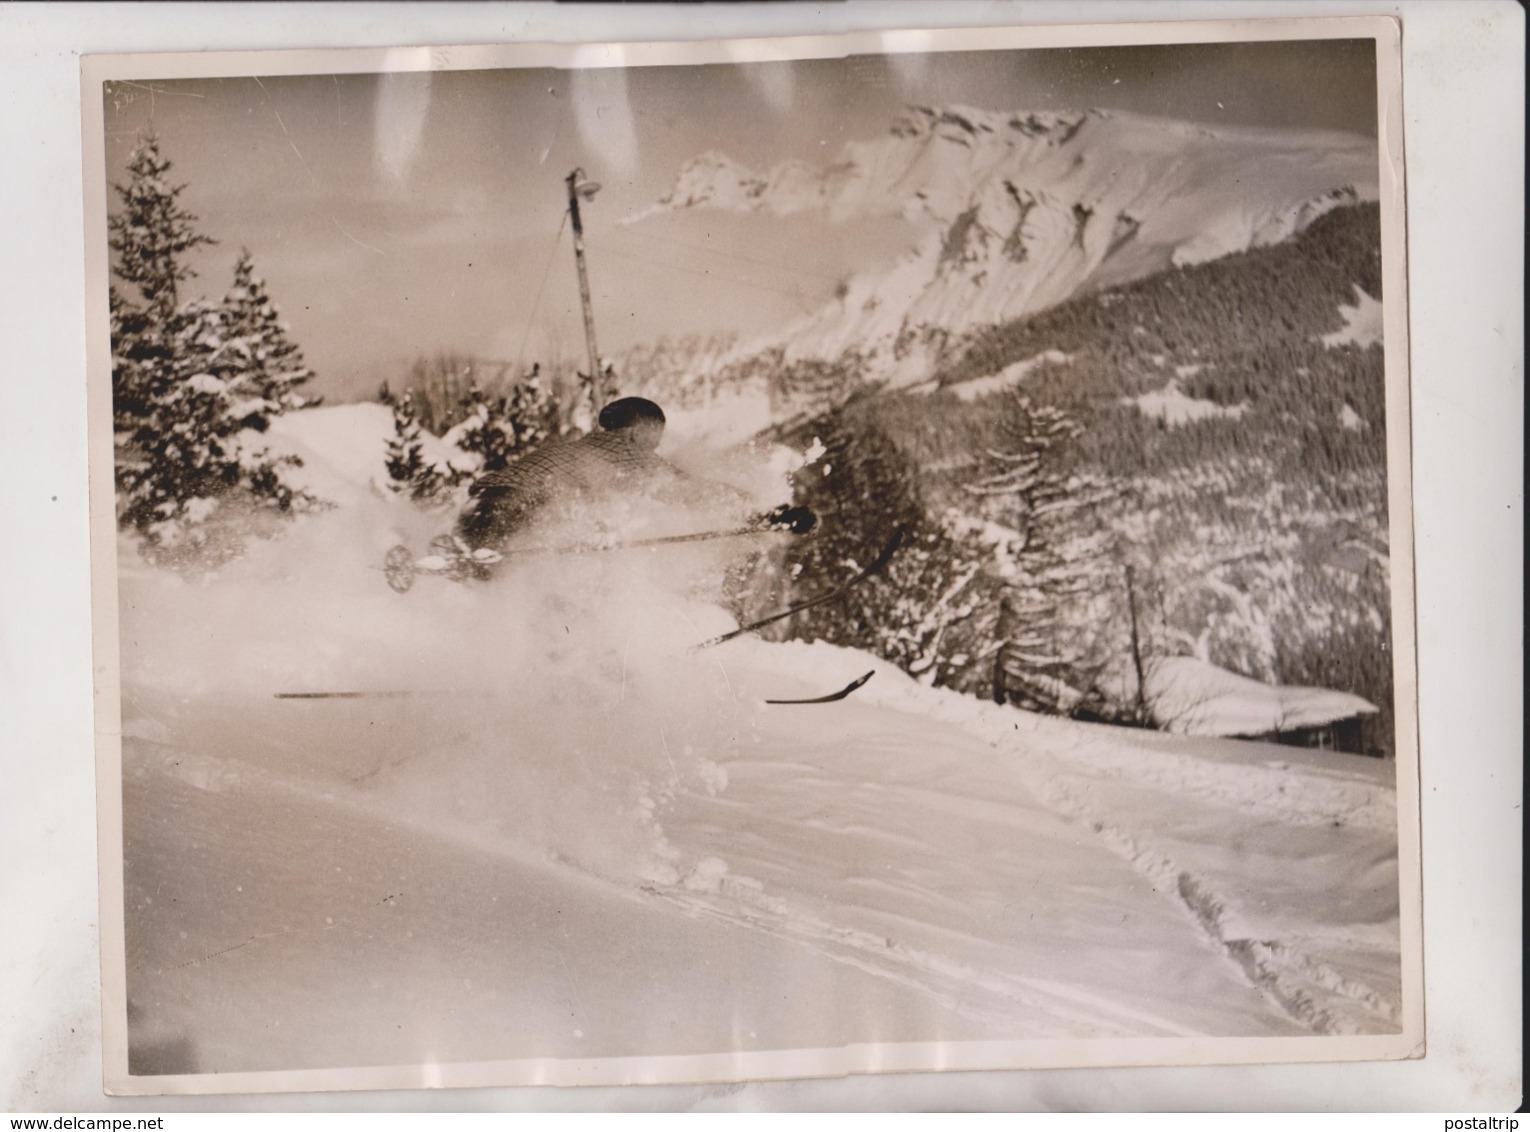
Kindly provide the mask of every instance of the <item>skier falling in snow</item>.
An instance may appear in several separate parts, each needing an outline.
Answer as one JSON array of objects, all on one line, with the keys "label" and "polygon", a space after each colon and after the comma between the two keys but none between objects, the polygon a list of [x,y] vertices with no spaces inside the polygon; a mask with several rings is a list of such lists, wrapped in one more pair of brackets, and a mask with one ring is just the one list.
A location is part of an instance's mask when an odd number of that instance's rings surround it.
[{"label": "skier falling in snow", "polygon": [[[515,538],[548,517],[562,524],[588,510],[602,516],[620,501],[642,498],[683,506],[725,505],[736,509],[748,499],[734,488],[689,475],[656,455],[666,423],[662,409],[650,400],[628,397],[608,404],[598,416],[599,431],[576,440],[550,442],[505,469],[485,474],[470,487],[470,501],[459,516],[453,534],[440,536],[431,545],[432,555],[417,561],[403,545],[389,551],[385,564],[389,585],[400,593],[409,590],[418,572],[438,574],[457,580],[490,578],[496,564],[515,554],[571,552],[687,542],[776,530],[804,534],[816,527],[816,517],[809,507],[783,504],[737,528],[634,540],[516,547]],[[695,650],[720,644],[798,613],[840,599],[851,589],[879,575],[905,535],[899,527],[869,565],[818,594],[692,646]],[[815,704],[841,701],[872,678],[870,670],[835,691],[817,697],[765,700],[770,704]],[[356,692],[282,692],[277,698],[319,699],[380,694]]]},{"label": "skier falling in snow", "polygon": [[[469,502],[458,517],[453,534],[439,537],[431,543],[432,556],[416,561],[403,546],[390,551],[385,565],[390,586],[402,592],[411,587],[416,572],[442,574],[455,580],[488,578],[507,554],[517,553],[512,541],[527,529],[553,519],[565,527],[639,499],[684,506],[735,506],[746,499],[737,489],[686,474],[656,454],[666,426],[662,409],[650,400],[631,396],[607,404],[598,415],[599,430],[573,441],[552,441],[505,468],[484,474],[469,488]],[[737,529],[647,540],[660,543],[776,529],[806,534],[817,522],[810,508],[782,505]],[[551,549],[599,549],[598,542]]]}]

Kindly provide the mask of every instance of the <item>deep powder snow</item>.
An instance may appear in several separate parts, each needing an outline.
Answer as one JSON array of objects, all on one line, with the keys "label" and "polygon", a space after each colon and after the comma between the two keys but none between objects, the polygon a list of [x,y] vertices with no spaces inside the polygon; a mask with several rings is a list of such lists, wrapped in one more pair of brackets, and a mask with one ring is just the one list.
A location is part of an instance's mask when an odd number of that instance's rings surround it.
[{"label": "deep powder snow", "polygon": [[[407,596],[389,591],[378,568],[382,545],[403,534],[419,545],[446,520],[413,514],[364,489],[368,478],[321,435],[326,417],[307,414],[308,442],[335,454],[326,474],[353,487],[342,508],[303,519],[214,578],[193,584],[137,566],[122,548],[123,754],[129,1022],[134,1073],[421,1064],[474,1061],[871,1046],[876,1043],[1075,1037],[1260,1036],[1396,1032],[1400,1015],[1395,797],[1389,763],[1319,752],[1119,730],[1037,717],[920,685],[871,656],[828,646],[741,641],[695,653],[689,646],[731,624],[710,583],[747,542],[528,560],[485,586],[422,579]],[[822,693],[871,668],[877,676],[842,705],[766,707],[764,698]],[[388,692],[349,699],[277,700],[274,692]]]}]

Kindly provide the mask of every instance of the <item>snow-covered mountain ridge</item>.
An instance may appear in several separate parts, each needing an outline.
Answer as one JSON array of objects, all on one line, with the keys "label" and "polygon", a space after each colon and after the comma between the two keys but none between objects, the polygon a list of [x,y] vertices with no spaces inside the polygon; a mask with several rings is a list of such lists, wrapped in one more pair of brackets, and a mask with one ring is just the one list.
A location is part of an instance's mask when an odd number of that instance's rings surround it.
[{"label": "snow-covered mountain ridge", "polygon": [[838,221],[865,214],[924,215],[949,222],[973,178],[992,171],[993,160],[1016,148],[1027,154],[1036,147],[1066,144],[1083,126],[1090,114],[1009,115],[963,107],[946,108],[910,107],[882,139],[848,143],[834,161],[820,168],[800,160],[783,161],[764,173],[756,173],[716,149],[692,159],[683,166],[673,189],[658,204],[659,211],[706,207],[741,211],[760,210],[782,216],[818,212]]},{"label": "snow-covered mountain ridge", "polygon": [[911,348],[922,334],[942,342],[970,330],[1041,310],[1084,292],[1287,239],[1336,206],[1376,199],[1378,180],[1375,141],[1351,134],[1244,127],[1214,127],[1112,111],[1009,113],[954,107],[912,107],[879,139],[850,142],[823,168],[792,160],[759,174],[714,150],[688,162],[654,212],[706,209],[815,217],[832,224],[867,216],[902,216],[919,236],[917,248],[888,271],[855,274],[841,289],[836,302],[806,317],[780,335],[741,347],[741,355],[781,342],[790,358],[832,358],[851,348],[872,358],[879,377],[916,381],[929,366],[928,352]]}]

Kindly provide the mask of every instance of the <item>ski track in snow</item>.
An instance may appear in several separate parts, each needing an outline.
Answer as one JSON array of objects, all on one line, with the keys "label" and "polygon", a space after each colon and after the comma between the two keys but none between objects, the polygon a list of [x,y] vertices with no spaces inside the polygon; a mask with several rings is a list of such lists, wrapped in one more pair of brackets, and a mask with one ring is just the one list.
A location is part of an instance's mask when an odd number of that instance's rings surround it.
[{"label": "ski track in snow", "polygon": [[1365,1021],[1400,1024],[1400,1003],[1355,979],[1347,978],[1333,968],[1304,954],[1298,946],[1277,941],[1239,938],[1229,926],[1229,903],[1204,879],[1179,865],[1148,837],[1099,818],[1083,793],[1076,791],[1064,777],[1043,788],[1043,798],[1056,809],[1087,824],[1102,841],[1165,891],[1174,893],[1212,941],[1288,1014],[1321,1035],[1368,1033],[1376,1027],[1358,1024],[1352,1017],[1355,1011],[1331,1007],[1313,991],[1317,987],[1339,997],[1344,1006],[1357,1007]]},{"label": "ski track in snow", "polygon": [[[1176,905],[1221,957],[1286,1016],[1317,1034],[1360,1033],[1395,1027],[1401,1014],[1397,999],[1313,956],[1295,939],[1257,938],[1240,932],[1236,904],[1208,877],[1180,864],[1145,822],[1130,823],[1098,799],[1095,784],[1121,783],[1235,811],[1243,816],[1305,826],[1340,825],[1387,834],[1392,827],[1392,792],[1335,766],[1292,776],[1281,761],[1226,763],[1170,749],[1159,737],[1030,717],[965,698],[919,689],[921,715],[945,720],[995,750],[1023,734],[1025,755],[1006,764],[1041,806],[1078,826]],[[961,890],[942,892],[940,876],[846,878],[839,891],[845,902],[804,898],[786,886],[730,873],[726,861],[692,891],[684,883],[641,885],[602,877],[572,859],[466,823],[445,833],[455,840],[527,867],[555,870],[627,900],[659,899],[683,914],[726,921],[813,948],[829,958],[925,995],[985,1026],[1002,1027],[1023,1015],[1041,1036],[1096,1034],[1197,1036],[1205,1030],[1073,982],[1008,968],[960,929],[943,929],[941,917],[956,917],[964,907]],[[725,762],[721,780],[747,778],[751,767],[788,775],[803,797],[838,797],[844,804],[828,815],[797,815],[793,827],[921,858],[931,853],[930,837],[898,827],[901,814],[953,824],[982,823],[1021,831],[1030,819],[1010,801],[982,796],[938,766],[921,769],[921,780],[900,782],[846,781],[812,764],[750,754]],[[413,821],[415,816],[361,786],[385,766],[345,780],[307,780],[234,758],[189,753],[164,745],[171,729],[141,718],[125,730],[136,736],[136,770],[164,772],[204,792],[245,790],[294,795],[394,820]],[[687,799],[744,819],[759,799],[728,790],[695,793],[681,789],[653,789],[664,831],[693,857],[709,851],[689,846],[687,822],[670,820]],[[761,864],[791,838],[791,828],[761,837],[758,814],[725,855]],[[862,691],[860,700],[907,710],[907,687],[888,689],[885,677],[881,689]],[[902,919],[917,942],[900,941],[881,929]],[[777,863],[782,876],[793,867],[789,851]],[[444,831],[427,820],[421,830],[438,835]],[[225,952],[257,941],[231,941]],[[189,960],[204,963],[223,952]]]},{"label": "ski track in snow", "polygon": [[[242,642],[241,665],[299,681],[333,679],[336,664],[378,678],[401,641],[435,650],[477,629],[505,685],[444,699],[276,702],[250,688],[247,670],[166,668],[124,694],[124,770],[153,798],[156,777],[168,776],[200,793],[300,801],[447,841],[593,894],[771,938],[862,974],[970,1023],[970,1036],[1066,1037],[1364,1033],[1398,1028],[1395,801],[1387,769],[1369,760],[1048,720],[916,683],[891,666],[852,649],[742,639],[689,659],[631,652],[653,625],[640,618],[581,647],[557,614],[555,657],[515,653],[506,618],[448,589],[406,607],[427,633],[385,605],[347,622],[316,604],[323,630],[297,658],[278,627]],[[258,965],[282,929],[223,938],[201,930],[193,954],[159,938],[154,980],[231,961]],[[842,705],[763,707],[765,696],[819,693],[869,669],[878,675]],[[690,606],[669,619],[686,642],[715,632],[707,611]],[[409,668],[451,681],[431,650],[409,658]],[[344,635],[375,623],[387,630],[347,649]],[[1341,904],[1345,884],[1372,892],[1353,912]],[[258,845],[223,863],[259,868]],[[1309,902],[1292,884],[1321,888]]]},{"label": "ski track in snow", "polygon": [[[1186,755],[1152,750],[1150,743],[1116,735],[1113,742],[1089,741],[1068,734],[1053,751],[1074,764],[1026,774],[1028,785],[1048,806],[1088,826],[1108,846],[1163,891],[1174,894],[1210,939],[1289,1015],[1320,1034],[1353,1034],[1400,1027],[1401,1002],[1305,953],[1297,942],[1246,938],[1236,932],[1235,901],[1216,890],[1212,881],[1178,865],[1143,827],[1126,828],[1090,801],[1089,780],[1093,777],[1121,778],[1231,807],[1250,816],[1272,816],[1300,825],[1349,825],[1395,834],[1395,796],[1363,779],[1336,771],[1293,779],[1286,774],[1289,764],[1228,767]],[[1068,726],[1040,720],[1038,731],[1065,732]]]},{"label": "ski track in snow", "polygon": [[[576,884],[628,902],[659,900],[683,914],[749,928],[810,948],[833,960],[933,999],[944,1007],[989,1027],[1013,1026],[1017,1006],[1029,1019],[1049,1019],[1033,1036],[1058,1037],[1089,1033],[1197,1036],[1202,1032],[1061,980],[1018,976],[982,969],[940,953],[912,946],[811,913],[748,877],[721,876],[715,893],[689,891],[681,884],[663,886],[617,881],[594,872],[569,857],[465,825],[445,829],[433,823],[415,821],[382,798],[328,781],[309,780],[274,771],[243,759],[187,753],[163,744],[167,731],[141,718],[125,729],[133,741],[131,764],[136,775],[164,774],[207,794],[249,792],[297,798],[350,812],[416,825],[420,831],[529,868],[552,872],[565,883]],[[179,968],[204,965],[246,947],[295,933],[343,928],[348,919],[260,933],[176,961]],[[971,942],[959,932],[938,932],[958,951]],[[944,799],[943,808],[961,813],[968,800]],[[923,849],[924,843],[909,836],[905,843]],[[886,832],[864,827],[880,838]]]},{"label": "ski track in snow", "polygon": [[[1164,736],[1026,716],[1025,727],[1031,750],[1014,764],[1027,788],[1049,809],[1078,823],[1181,908],[1219,953],[1287,1016],[1315,1034],[1332,1035],[1378,1032],[1400,1028],[1401,998],[1395,987],[1384,991],[1310,953],[1309,949],[1340,950],[1358,940],[1384,951],[1396,951],[1395,921],[1374,926],[1348,924],[1328,938],[1314,931],[1310,940],[1263,938],[1248,934],[1237,901],[1219,889],[1215,880],[1177,862],[1146,820],[1123,822],[1120,811],[1099,804],[1092,786],[1101,780],[1130,783],[1176,798],[1233,810],[1249,819],[1302,827],[1345,828],[1378,834],[1385,843],[1395,842],[1396,800],[1390,785],[1377,782],[1373,764],[1330,754],[1326,764],[1305,766],[1293,774],[1293,762],[1311,755],[1251,744],[1220,744],[1223,751],[1270,752],[1277,758],[1231,760],[1169,749],[1175,741]],[[1015,711],[936,691],[921,696],[921,714],[948,719],[998,748],[1019,728]],[[841,947],[854,941],[880,964],[895,956],[927,972],[949,973],[937,957],[893,947],[880,937],[815,926],[812,918],[777,903],[771,907],[799,933],[832,937]],[[947,796],[925,800],[950,809],[954,820],[974,820],[985,807],[980,799]],[[989,992],[1024,999],[1018,988],[1037,985],[1024,979],[1010,982],[969,973],[968,977]],[[889,694],[885,683],[862,697],[906,709],[907,692],[900,688]],[[760,904],[755,890],[745,890],[734,898]],[[1219,744],[1200,745],[1208,753]]]},{"label": "ski track in snow", "polygon": [[[1061,1038],[1082,1030],[1098,1032],[1103,1024],[1120,1035],[1134,1032],[1187,1037],[1201,1036],[1201,1032],[1061,981],[986,971],[927,950],[902,945],[889,938],[817,918],[786,901],[767,896],[753,884],[724,881],[722,899],[678,891],[652,891],[690,914],[707,915],[729,923],[742,923],[794,942],[805,942],[835,958],[868,973],[935,996],[944,1005],[975,1020],[999,1027],[1013,1020],[1014,1012],[1003,1006],[1020,1005],[1031,1015],[1051,1016],[1066,1024],[1040,1036]],[[982,991],[1003,1005],[971,997],[972,990]]]}]

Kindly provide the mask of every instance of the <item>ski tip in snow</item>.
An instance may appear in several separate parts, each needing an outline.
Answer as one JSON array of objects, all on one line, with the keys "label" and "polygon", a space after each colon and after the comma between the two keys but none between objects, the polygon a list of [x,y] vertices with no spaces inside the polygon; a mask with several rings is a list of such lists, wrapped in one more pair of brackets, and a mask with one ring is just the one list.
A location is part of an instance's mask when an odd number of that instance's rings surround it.
[{"label": "ski tip in snow", "polygon": [[870,680],[875,673],[872,669],[837,691],[818,697],[795,699],[767,699],[765,703],[776,705],[800,705],[829,703],[843,700]]}]

